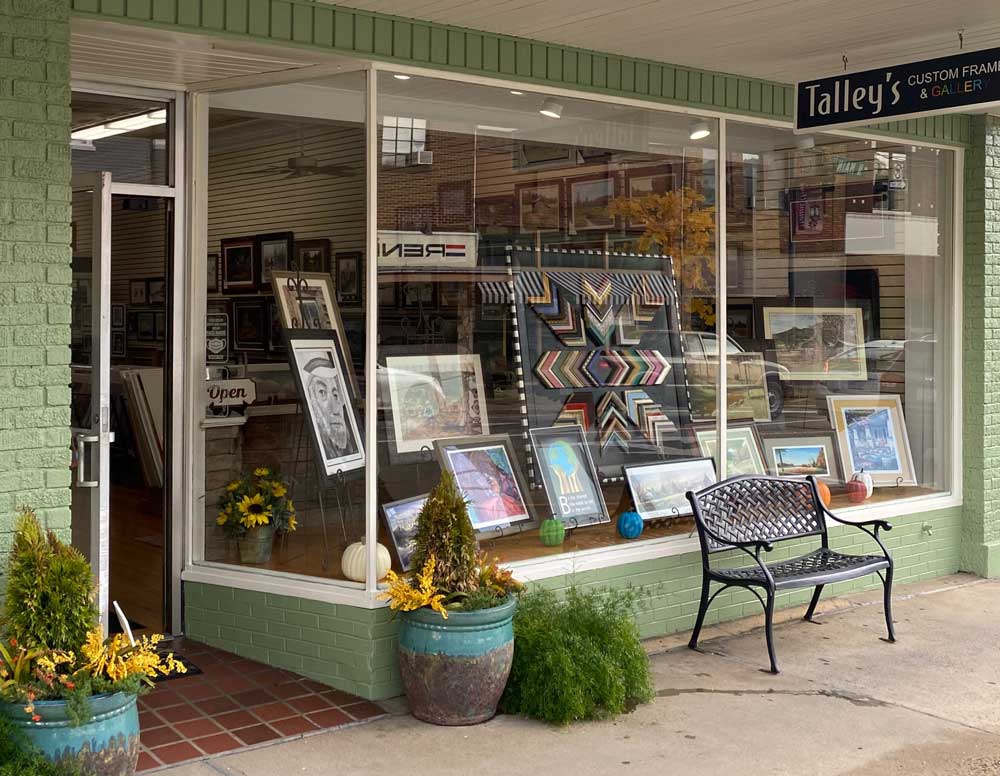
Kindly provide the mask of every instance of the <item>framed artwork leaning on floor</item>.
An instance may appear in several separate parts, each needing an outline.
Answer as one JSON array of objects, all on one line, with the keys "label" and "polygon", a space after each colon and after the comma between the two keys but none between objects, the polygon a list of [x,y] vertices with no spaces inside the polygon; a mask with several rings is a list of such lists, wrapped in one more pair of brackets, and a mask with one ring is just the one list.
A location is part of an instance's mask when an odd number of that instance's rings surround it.
[{"label": "framed artwork leaning on floor", "polygon": [[830,417],[840,445],[840,455],[845,476],[849,478],[856,472],[864,471],[871,476],[875,486],[916,485],[913,462],[900,397],[896,395],[828,395],[827,400]]}]

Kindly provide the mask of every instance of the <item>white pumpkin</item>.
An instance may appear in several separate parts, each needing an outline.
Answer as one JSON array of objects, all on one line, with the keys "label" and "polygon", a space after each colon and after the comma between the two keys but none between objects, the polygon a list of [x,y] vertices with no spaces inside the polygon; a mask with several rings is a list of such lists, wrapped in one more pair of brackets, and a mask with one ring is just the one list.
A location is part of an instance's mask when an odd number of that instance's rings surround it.
[{"label": "white pumpkin", "polygon": [[855,472],[852,478],[857,480],[863,483],[866,489],[866,498],[869,498],[873,495],[874,485],[873,479],[870,474],[862,470],[858,472]]},{"label": "white pumpkin", "polygon": [[[366,543],[362,540],[349,545],[345,550],[341,559],[341,569],[346,578],[353,581],[364,582],[366,575]],[[384,577],[391,567],[392,563],[389,550],[379,542],[376,546],[376,578],[380,579]]]}]

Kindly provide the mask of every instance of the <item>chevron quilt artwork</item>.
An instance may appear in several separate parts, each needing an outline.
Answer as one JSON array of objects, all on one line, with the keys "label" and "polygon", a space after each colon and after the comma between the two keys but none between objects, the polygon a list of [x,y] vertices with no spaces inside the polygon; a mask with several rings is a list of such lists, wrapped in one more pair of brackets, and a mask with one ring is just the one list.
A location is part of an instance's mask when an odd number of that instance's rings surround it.
[{"label": "chevron quilt artwork", "polygon": [[670,362],[657,350],[639,349],[567,351],[544,351],[534,365],[534,372],[544,386],[551,389],[594,387],[654,386],[662,384],[671,370]]},{"label": "chevron quilt artwork", "polygon": [[543,293],[536,297],[529,297],[527,301],[532,305],[534,310],[550,328],[563,345],[570,347],[586,346],[587,342],[583,322],[574,305],[567,300],[564,294],[550,282],[547,275],[542,275],[543,287]]},{"label": "chevron quilt artwork", "polygon": [[578,424],[586,430],[591,429],[595,418],[594,397],[589,393],[578,392],[570,395],[565,402],[553,425],[567,425]]},{"label": "chevron quilt artwork", "polygon": [[597,404],[598,441],[602,456],[611,445],[615,445],[627,452],[631,438],[626,406],[618,395],[613,392],[607,392]]},{"label": "chevron quilt artwork", "polygon": [[675,424],[665,413],[660,405],[652,400],[644,390],[638,389],[629,389],[624,392],[623,398],[629,420],[640,430],[646,439],[657,446],[661,446],[665,436],[669,433],[677,431]]}]

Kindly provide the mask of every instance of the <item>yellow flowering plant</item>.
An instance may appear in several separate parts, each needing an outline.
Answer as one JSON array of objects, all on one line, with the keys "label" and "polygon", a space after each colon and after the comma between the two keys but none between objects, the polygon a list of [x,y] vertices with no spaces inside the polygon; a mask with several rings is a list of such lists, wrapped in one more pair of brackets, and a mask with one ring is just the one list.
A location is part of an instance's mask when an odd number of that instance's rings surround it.
[{"label": "yellow flowering plant", "polygon": [[249,530],[262,526],[273,526],[276,532],[289,532],[297,529],[295,506],[289,495],[289,487],[278,471],[270,467],[256,467],[251,474],[245,474],[227,484],[223,495],[218,504],[219,512],[215,521],[229,539],[238,540],[244,538]]}]

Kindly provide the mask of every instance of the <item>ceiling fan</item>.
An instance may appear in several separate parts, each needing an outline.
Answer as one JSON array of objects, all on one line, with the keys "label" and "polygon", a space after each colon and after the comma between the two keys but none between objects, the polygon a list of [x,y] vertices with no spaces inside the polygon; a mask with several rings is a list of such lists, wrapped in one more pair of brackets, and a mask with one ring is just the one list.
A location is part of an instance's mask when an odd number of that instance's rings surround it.
[{"label": "ceiling fan", "polygon": [[321,164],[319,158],[308,155],[304,152],[302,130],[300,126],[299,131],[299,141],[300,151],[297,156],[289,157],[282,166],[275,166],[246,171],[243,175],[285,174],[284,179],[293,179],[316,175],[325,175],[337,177],[354,177],[358,175],[358,171],[351,166],[336,164]]}]

